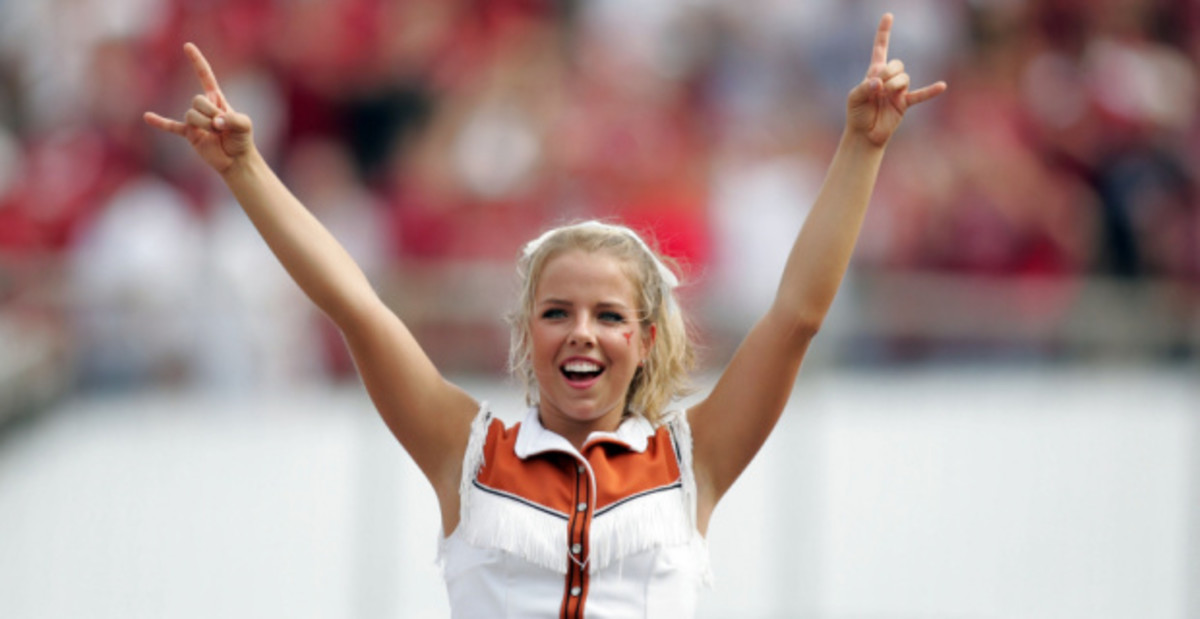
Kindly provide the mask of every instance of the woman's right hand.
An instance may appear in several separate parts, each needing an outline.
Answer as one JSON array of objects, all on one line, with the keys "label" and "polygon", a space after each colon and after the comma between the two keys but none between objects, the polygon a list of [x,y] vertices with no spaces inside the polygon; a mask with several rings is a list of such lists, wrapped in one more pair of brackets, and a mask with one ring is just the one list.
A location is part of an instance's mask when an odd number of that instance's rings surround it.
[{"label": "woman's right hand", "polygon": [[210,66],[195,44],[186,43],[183,49],[191,61],[203,89],[203,94],[196,94],[182,122],[169,119],[152,112],[145,112],[144,120],[150,125],[160,130],[185,137],[204,161],[218,172],[224,174],[241,162],[254,149],[251,120],[247,115],[238,113],[232,108],[220,89]]}]

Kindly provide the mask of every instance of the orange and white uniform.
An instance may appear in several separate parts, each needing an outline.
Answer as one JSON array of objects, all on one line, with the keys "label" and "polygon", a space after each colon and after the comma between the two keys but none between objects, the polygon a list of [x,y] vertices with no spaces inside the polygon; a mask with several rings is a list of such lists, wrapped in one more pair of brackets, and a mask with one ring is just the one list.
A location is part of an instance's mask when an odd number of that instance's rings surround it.
[{"label": "orange and white uniform", "polygon": [[577,619],[693,617],[698,589],[710,581],[707,547],[696,527],[696,488],[692,468],[690,432],[684,414],[672,413],[657,429],[641,417],[626,418],[615,432],[593,432],[581,450],[542,426],[535,407],[511,429],[485,412],[486,406],[473,425],[460,488],[461,508],[459,527],[441,542],[441,559],[454,619],[550,617]]}]

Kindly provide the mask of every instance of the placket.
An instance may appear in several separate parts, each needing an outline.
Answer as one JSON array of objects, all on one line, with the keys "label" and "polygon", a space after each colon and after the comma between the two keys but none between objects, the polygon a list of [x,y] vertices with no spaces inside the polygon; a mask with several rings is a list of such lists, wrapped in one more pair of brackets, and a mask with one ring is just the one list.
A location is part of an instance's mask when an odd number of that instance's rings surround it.
[{"label": "placket", "polygon": [[568,523],[568,571],[566,576],[563,602],[560,617],[564,619],[582,619],[588,593],[590,577],[588,567],[590,552],[590,529],[595,509],[596,484],[593,471],[586,459],[579,455],[572,454],[575,459],[574,486],[574,497],[575,505]]}]

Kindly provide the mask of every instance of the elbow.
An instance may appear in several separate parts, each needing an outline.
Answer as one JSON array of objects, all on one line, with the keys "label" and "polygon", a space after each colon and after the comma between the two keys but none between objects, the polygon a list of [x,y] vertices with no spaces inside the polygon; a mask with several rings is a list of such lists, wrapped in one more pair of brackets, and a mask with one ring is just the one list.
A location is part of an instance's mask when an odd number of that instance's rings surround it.
[{"label": "elbow", "polygon": [[818,317],[805,315],[800,315],[793,318],[789,330],[790,338],[794,343],[807,345],[817,334],[821,327],[823,320],[823,316]]},{"label": "elbow", "polygon": [[361,325],[370,323],[381,311],[387,311],[379,297],[373,294],[334,294],[322,299],[313,298],[314,302],[323,313],[334,322],[338,329],[344,333],[353,330]]},{"label": "elbow", "polygon": [[775,325],[774,332],[780,334],[781,338],[795,346],[803,347],[808,345],[818,333],[824,320],[825,313],[797,308],[783,308],[776,306],[771,313],[772,318],[771,322]]}]

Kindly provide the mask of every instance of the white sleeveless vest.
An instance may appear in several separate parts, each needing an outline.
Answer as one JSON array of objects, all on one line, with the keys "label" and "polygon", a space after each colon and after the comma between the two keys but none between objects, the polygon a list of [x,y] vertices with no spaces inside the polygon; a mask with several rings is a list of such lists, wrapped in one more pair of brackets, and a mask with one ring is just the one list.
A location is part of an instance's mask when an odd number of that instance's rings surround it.
[{"label": "white sleeveless vest", "polygon": [[573,619],[693,617],[699,587],[711,583],[707,546],[696,527],[696,487],[692,468],[691,435],[684,414],[672,412],[658,429],[639,416],[625,419],[615,433],[592,433],[581,451],[541,425],[536,408],[530,410],[523,421],[510,429],[490,417],[484,406],[472,427],[460,489],[460,522],[455,532],[441,540],[440,555],[454,619],[475,619],[567,617]]}]

